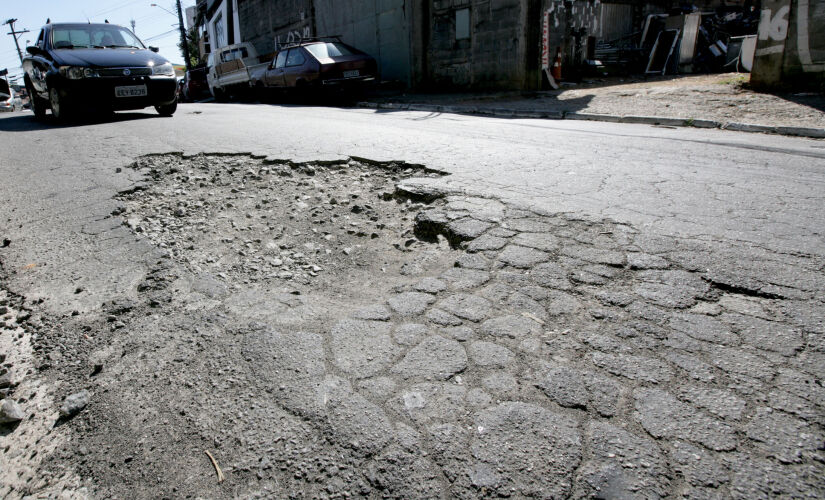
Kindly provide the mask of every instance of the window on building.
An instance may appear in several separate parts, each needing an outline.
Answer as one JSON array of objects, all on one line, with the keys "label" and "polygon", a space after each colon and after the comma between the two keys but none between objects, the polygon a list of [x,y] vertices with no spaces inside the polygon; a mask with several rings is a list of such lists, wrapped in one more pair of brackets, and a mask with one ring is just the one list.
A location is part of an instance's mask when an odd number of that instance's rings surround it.
[{"label": "window on building", "polygon": [[223,14],[219,14],[213,23],[213,28],[215,35],[215,41],[214,41],[216,48],[218,48],[227,45],[226,39],[226,35],[223,18]]},{"label": "window on building", "polygon": [[456,28],[455,35],[456,40],[470,39],[470,9],[466,8],[464,9],[456,10],[455,24]]},{"label": "window on building", "polygon": [[287,58],[286,65],[287,67],[294,66],[298,66],[302,65],[305,61],[305,57],[299,47],[294,49],[290,49]]}]

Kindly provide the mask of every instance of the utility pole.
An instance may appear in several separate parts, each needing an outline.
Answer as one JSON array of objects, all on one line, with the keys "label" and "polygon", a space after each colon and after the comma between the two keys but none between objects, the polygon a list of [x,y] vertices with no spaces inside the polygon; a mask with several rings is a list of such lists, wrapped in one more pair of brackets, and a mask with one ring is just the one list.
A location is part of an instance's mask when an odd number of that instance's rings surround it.
[{"label": "utility pole", "polygon": [[135,29],[136,23],[134,19],[132,19],[131,18],[130,23],[132,30],[132,32],[135,33]]},{"label": "utility pole", "polygon": [[[20,61],[22,67],[23,58],[22,53],[19,46],[18,40],[20,35],[24,34],[29,32],[29,30],[15,31],[14,23],[18,20],[15,18],[13,19],[9,19],[2,25],[9,25],[11,32],[7,34],[13,36],[17,50]],[[178,1],[178,5],[180,5],[179,0]]]},{"label": "utility pole", "polygon": [[179,25],[182,48],[184,53],[185,62],[185,66],[187,71],[191,69],[191,66],[189,48],[183,17],[182,9],[180,0],[176,0],[177,13],[179,21]]}]

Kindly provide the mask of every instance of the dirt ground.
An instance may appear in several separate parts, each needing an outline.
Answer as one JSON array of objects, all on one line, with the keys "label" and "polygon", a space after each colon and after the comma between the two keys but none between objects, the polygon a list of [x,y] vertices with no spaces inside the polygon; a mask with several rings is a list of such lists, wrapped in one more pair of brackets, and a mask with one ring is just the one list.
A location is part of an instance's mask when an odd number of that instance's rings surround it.
[{"label": "dirt ground", "polygon": [[535,92],[436,94],[410,94],[382,99],[387,102],[398,102],[469,105],[482,107],[589,113],[622,116],[651,116],[673,118],[713,120],[724,123],[732,122],[763,125],[825,128],[825,95],[807,92],[774,94],[756,92],[748,88],[750,74],[727,73],[725,74],[665,76],[642,79],[611,77],[587,80],[581,84],[564,84],[560,90]]}]

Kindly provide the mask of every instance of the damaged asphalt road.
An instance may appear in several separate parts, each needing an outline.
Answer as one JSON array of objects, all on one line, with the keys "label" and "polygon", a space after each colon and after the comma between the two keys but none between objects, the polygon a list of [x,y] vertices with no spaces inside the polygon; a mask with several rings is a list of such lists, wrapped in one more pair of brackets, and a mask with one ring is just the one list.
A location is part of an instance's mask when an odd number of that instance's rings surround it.
[{"label": "damaged asphalt road", "polygon": [[[13,170],[1,163],[11,182],[43,180],[21,197],[2,190],[2,277],[0,339],[5,394],[25,416],[0,433],[1,493],[7,497],[41,494],[105,497],[430,497],[735,497],[821,497],[824,466],[823,312],[825,265],[815,223],[821,212],[807,213],[799,208],[821,206],[821,177],[804,156],[784,159],[794,177],[756,184],[728,182],[738,157],[678,174],[682,184],[696,174],[693,186],[675,199],[667,182],[631,182],[624,192],[600,196],[583,192],[592,181],[585,174],[574,184],[568,174],[583,162],[559,145],[558,170],[516,161],[509,185],[480,165],[498,154],[498,141],[483,138],[490,119],[430,124],[425,134],[449,127],[456,150],[467,148],[464,137],[482,137],[480,151],[453,168],[406,153],[391,161],[299,156],[285,162],[282,155],[138,154],[117,161],[100,149],[53,164]],[[64,209],[50,214],[48,168],[71,169],[68,192],[52,194]],[[568,187],[603,211],[575,212]],[[627,144],[598,143],[604,158],[622,155]],[[422,114],[406,113],[384,124],[404,128]],[[144,120],[109,125],[124,138]],[[652,162],[635,166],[650,177],[667,175]],[[792,192],[800,177],[813,186],[809,195]],[[782,208],[768,214],[749,208],[774,201]],[[519,185],[535,171],[546,178],[541,185]],[[695,186],[714,184],[700,203]],[[446,138],[426,155],[446,154]],[[616,172],[606,172],[600,184],[611,185]],[[575,130],[565,133],[572,142],[584,140]],[[604,216],[624,209],[636,216]],[[77,128],[97,135],[96,124]],[[347,111],[329,111],[342,121]]]}]

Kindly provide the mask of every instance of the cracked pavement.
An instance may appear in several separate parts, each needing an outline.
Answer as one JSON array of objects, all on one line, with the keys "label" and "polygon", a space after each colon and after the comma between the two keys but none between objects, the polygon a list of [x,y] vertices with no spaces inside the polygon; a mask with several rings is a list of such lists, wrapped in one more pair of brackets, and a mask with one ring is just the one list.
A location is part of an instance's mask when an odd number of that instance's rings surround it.
[{"label": "cracked pavement", "polygon": [[[0,237],[11,240],[0,252],[8,294],[2,339],[20,339],[21,354],[33,343],[32,367],[9,363],[14,397],[37,421],[0,436],[0,465],[14,458],[22,465],[0,483],[5,497],[39,493],[81,496],[324,497],[359,496],[381,497],[820,498],[825,467],[824,302],[822,141],[648,126],[491,119],[421,113],[239,105],[186,105],[173,120],[132,114],[114,123],[34,130],[21,117],[0,118],[6,155],[0,162]],[[161,223],[143,232],[128,222],[118,192],[153,206],[142,190],[168,185],[129,167],[140,155],[170,153],[254,152],[253,165],[343,164],[357,158],[425,166],[450,175],[397,178],[396,197],[424,201],[397,230],[414,232],[417,241],[378,271],[374,257],[358,261],[345,282],[300,282],[271,271],[255,283],[247,267],[230,262],[214,273],[198,255],[212,247],[200,239],[171,252],[167,244],[188,225]],[[90,407],[63,425],[47,427],[63,397],[82,388],[92,391]],[[211,450],[228,477],[219,485],[203,450]],[[258,182],[280,182],[273,167],[250,174]],[[229,230],[242,234],[253,223],[236,220]],[[44,442],[50,444],[48,457],[34,457]],[[242,219],[257,220],[251,206]],[[315,270],[291,254],[301,269]]]}]

